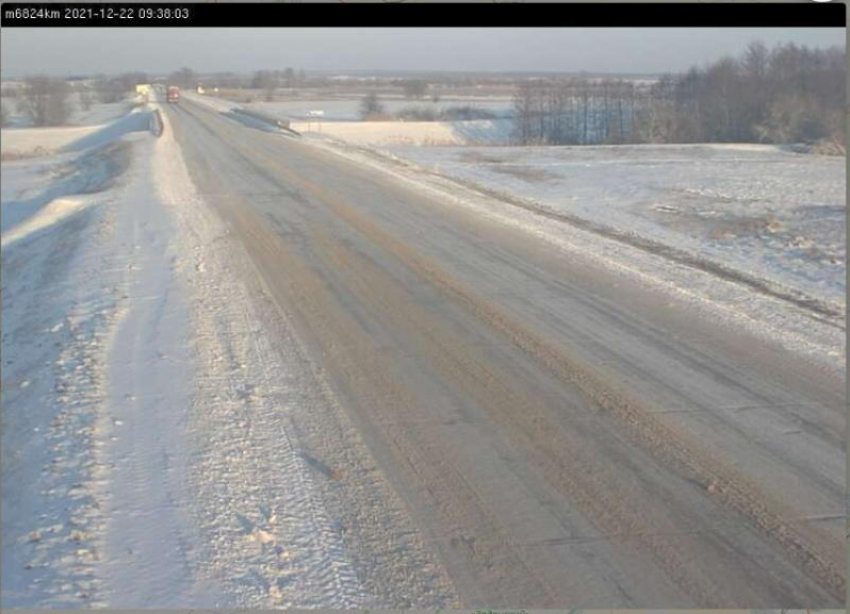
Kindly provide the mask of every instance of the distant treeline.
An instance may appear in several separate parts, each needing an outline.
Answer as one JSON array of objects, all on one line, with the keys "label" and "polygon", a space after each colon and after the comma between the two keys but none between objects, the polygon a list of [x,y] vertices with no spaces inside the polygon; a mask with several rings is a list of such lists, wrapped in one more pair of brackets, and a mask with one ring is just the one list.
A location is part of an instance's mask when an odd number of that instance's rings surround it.
[{"label": "distant treeline", "polygon": [[[108,77],[101,75],[86,80],[80,79],[75,80],[39,75],[26,77],[14,88],[7,87],[0,90],[0,98],[12,101],[8,105],[0,100],[0,126],[7,127],[11,119],[11,108],[14,104],[18,113],[27,119],[31,125],[36,127],[51,126],[59,126],[67,124],[75,107],[88,112],[95,102],[107,104],[121,102],[128,94],[133,92],[136,84],[149,81],[145,73],[126,73],[118,76]],[[71,100],[72,93],[77,95],[76,104]]]},{"label": "distant treeline", "polygon": [[693,68],[683,74],[669,75],[650,83],[580,78],[525,81],[518,86],[513,105],[516,119],[515,138],[521,144],[662,143],[718,142],[811,143],[825,140],[841,152],[845,151],[846,87],[845,53],[842,48],[812,49],[791,44],[779,45],[771,49],[756,41],[739,58],[724,58],[704,68]]}]

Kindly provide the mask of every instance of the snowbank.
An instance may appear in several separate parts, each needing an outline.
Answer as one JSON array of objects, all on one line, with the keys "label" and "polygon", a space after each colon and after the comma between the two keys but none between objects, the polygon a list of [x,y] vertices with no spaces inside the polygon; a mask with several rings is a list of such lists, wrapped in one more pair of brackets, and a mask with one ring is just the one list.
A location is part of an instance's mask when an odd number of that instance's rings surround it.
[{"label": "snowbank", "polygon": [[[110,602],[109,587],[104,585],[110,501],[114,491],[108,487],[118,461],[108,447],[123,423],[110,413],[109,353],[114,333],[126,311],[137,253],[124,221],[147,211],[146,202],[128,198],[128,186],[134,182],[133,151],[145,144],[135,135],[96,127],[88,129],[26,130],[30,144],[59,148],[88,135],[103,133],[89,148],[2,163],[2,180],[2,308],[4,332],[2,340],[2,520],[2,607],[78,608],[101,607]],[[129,232],[142,226],[130,222]]]},{"label": "snowbank", "polygon": [[63,154],[40,159],[3,163],[2,168],[4,183],[2,198],[2,241],[4,247],[14,241],[40,229],[85,206],[89,199],[74,198],[78,195],[88,195],[106,190],[126,169],[129,163],[129,143],[113,142],[102,145],[82,154]]},{"label": "snowbank", "polygon": [[150,129],[150,111],[137,108],[126,116],[104,125],[96,126],[92,132],[65,145],[61,150],[65,151],[78,151],[101,146],[114,141],[129,132],[143,132]]}]

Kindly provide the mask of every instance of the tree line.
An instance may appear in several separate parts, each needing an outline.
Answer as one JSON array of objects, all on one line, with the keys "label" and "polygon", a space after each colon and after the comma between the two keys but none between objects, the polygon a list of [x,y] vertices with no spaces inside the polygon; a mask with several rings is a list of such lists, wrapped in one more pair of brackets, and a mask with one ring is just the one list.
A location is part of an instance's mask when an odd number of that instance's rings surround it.
[{"label": "tree line", "polygon": [[620,79],[534,79],[519,83],[514,97],[515,139],[522,144],[667,143],[716,142],[753,142],[780,143],[828,141],[843,153],[845,149],[846,71],[843,48],[815,49],[793,44],[778,45],[772,48],[755,41],[738,57],[726,57],[703,68],[692,68],[684,73],[664,76],[653,82],[638,82]]},{"label": "tree line", "polygon": [[[107,104],[120,102],[132,91],[137,83],[145,83],[149,78],[143,73],[126,73],[118,76],[109,77],[101,75],[87,81],[74,82],[65,79],[41,75],[31,76],[24,79],[20,87],[15,89],[4,89],[1,96],[5,99],[12,99],[19,113],[28,119],[31,124],[36,127],[64,125],[68,122],[74,107],[71,96],[76,93],[79,107],[85,111],[89,111],[95,102]],[[10,118],[8,108],[3,103],[0,107],[0,125],[7,126]]]}]

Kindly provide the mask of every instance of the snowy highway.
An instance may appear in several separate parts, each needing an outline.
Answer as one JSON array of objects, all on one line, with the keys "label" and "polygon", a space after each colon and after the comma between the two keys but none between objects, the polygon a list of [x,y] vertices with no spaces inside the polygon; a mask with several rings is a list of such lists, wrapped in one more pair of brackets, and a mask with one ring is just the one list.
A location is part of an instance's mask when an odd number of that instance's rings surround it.
[{"label": "snowy highway", "polygon": [[[333,584],[343,597],[365,583],[383,604],[401,605],[457,602],[467,607],[839,607],[845,595],[845,397],[843,367],[800,353],[738,324],[711,319],[677,297],[603,265],[591,252],[557,250],[520,226],[483,216],[444,197],[300,139],[246,125],[188,98],[164,110],[199,196],[221,216],[228,231],[216,249],[244,249],[252,266],[239,272],[255,300],[265,301],[294,335],[277,334],[270,323],[261,334],[270,355],[299,344],[311,366],[310,384],[335,400],[346,425],[323,429],[324,403],[315,404],[311,425],[293,425],[312,446],[304,458],[333,502],[327,519],[309,519],[314,528],[341,525],[341,541],[325,543],[347,553]],[[240,443],[245,451],[273,444],[275,408],[265,429],[246,427]],[[384,525],[369,524],[364,506],[383,506],[386,492],[400,501]],[[393,568],[426,568],[425,561],[435,570],[408,581],[391,578]],[[382,551],[413,531],[418,535],[416,547]],[[360,458],[368,458],[375,470],[364,471]],[[316,570],[316,587],[327,580]]]}]

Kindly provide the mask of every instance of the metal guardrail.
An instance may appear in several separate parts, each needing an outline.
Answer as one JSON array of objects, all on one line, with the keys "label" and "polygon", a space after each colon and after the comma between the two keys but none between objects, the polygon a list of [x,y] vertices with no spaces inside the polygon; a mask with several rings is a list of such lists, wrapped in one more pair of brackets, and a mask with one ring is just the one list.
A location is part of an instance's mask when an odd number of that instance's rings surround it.
[{"label": "metal guardrail", "polygon": [[164,124],[161,113],[160,109],[155,109],[151,115],[150,126],[150,130],[152,134],[157,137],[161,137],[164,131]]},{"label": "metal guardrail", "polygon": [[232,112],[250,117],[288,130],[290,129],[290,120],[287,118],[283,118],[260,112],[241,108],[234,108]]}]

